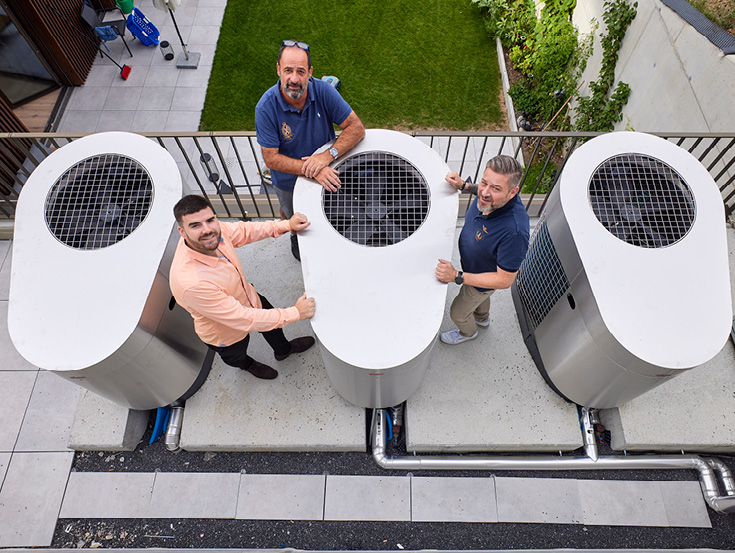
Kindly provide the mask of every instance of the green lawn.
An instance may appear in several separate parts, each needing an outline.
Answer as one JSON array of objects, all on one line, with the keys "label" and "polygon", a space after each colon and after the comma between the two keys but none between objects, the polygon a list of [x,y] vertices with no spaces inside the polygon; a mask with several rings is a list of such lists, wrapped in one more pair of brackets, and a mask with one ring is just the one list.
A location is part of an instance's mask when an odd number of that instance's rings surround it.
[{"label": "green lawn", "polygon": [[341,93],[369,128],[432,128],[465,130],[497,127],[502,118],[499,103],[500,79],[494,42],[486,34],[479,11],[467,0],[319,0],[228,0],[208,88],[200,129],[210,131],[254,130],[254,108],[262,93],[276,82],[276,59],[282,38],[293,38],[310,43],[315,77],[335,74],[342,82]]}]

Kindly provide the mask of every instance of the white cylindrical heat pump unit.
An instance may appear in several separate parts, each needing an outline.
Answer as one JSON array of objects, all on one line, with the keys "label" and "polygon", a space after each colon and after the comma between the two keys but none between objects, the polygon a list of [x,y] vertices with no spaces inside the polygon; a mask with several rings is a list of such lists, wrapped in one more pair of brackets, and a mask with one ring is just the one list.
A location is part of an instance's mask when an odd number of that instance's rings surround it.
[{"label": "white cylindrical heat pump unit", "polygon": [[439,258],[451,259],[457,219],[458,193],[443,179],[450,170],[439,155],[424,143],[403,133],[384,130],[368,130],[365,139],[344,158],[333,164],[343,184],[337,193],[327,192],[316,181],[300,178],[295,188],[294,208],[308,216],[312,225],[298,235],[306,293],[316,299],[316,313],[312,320],[327,373],[332,384],[345,399],[360,407],[387,407],[400,404],[418,388],[425,374],[444,314],[447,286],[435,279],[435,268]]},{"label": "white cylindrical heat pump unit", "polygon": [[716,184],[701,163],[687,151],[663,139],[642,133],[618,132],[596,137],[576,150],[566,163],[533,235],[529,250],[512,290],[524,338],[541,373],[558,393],[577,404],[599,408],[615,407],[714,357],[726,342],[732,319],[730,281],[723,200]]},{"label": "white cylindrical heat pump unit", "polygon": [[14,237],[8,322],[10,336],[18,352],[31,363],[93,391],[125,407],[150,410],[190,396],[206,378],[212,356],[197,337],[189,314],[174,302],[168,286],[168,271],[179,238],[171,210],[183,193],[178,167],[169,153],[150,139],[130,133],[110,132],[83,137],[56,150],[35,169],[23,187],[17,207]]}]

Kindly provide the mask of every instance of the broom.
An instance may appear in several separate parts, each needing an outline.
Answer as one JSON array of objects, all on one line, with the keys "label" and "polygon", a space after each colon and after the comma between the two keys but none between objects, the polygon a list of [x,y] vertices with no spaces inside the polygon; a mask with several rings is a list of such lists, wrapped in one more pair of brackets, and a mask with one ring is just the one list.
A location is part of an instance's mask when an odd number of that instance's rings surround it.
[{"label": "broom", "polygon": [[122,66],[117,62],[108,54],[103,51],[97,43],[81,30],[63,14],[58,11],[54,6],[50,5],[48,6],[58,15],[73,29],[80,35],[93,44],[97,48],[101,55],[105,56],[111,61],[120,69],[120,73],[123,80],[127,80],[128,77],[131,71],[131,67],[124,64]]},{"label": "broom", "polygon": [[120,73],[123,80],[127,80],[128,77],[131,71],[131,67],[125,64],[121,65],[112,58],[109,54],[105,53],[102,49],[97,46],[99,52],[106,57],[116,65],[120,69]]}]

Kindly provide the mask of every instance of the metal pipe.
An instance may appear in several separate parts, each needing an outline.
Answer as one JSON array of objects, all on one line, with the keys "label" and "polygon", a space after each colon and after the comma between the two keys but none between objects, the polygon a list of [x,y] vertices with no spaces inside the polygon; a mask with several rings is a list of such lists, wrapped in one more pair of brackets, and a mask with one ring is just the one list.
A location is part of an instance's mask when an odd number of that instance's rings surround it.
[{"label": "metal pipe", "polygon": [[[447,456],[428,456],[388,457],[386,453],[386,424],[384,409],[376,409],[373,413],[372,446],[373,459],[381,468],[397,470],[490,470],[603,470],[660,469],[664,470],[681,469],[697,470],[705,501],[715,511],[735,514],[735,492],[732,488],[734,482],[732,474],[726,465],[717,459],[704,459],[696,455],[673,455],[605,456],[594,459],[590,456],[574,456],[566,457],[547,455],[504,456],[500,457],[486,456],[461,457]],[[597,455],[596,443],[585,444],[585,451],[588,455],[593,451]],[[727,492],[724,496],[720,494],[716,473],[719,475]],[[581,423],[584,428],[584,419],[590,425],[588,416],[583,416]]]},{"label": "metal pipe", "polygon": [[588,457],[593,461],[598,461],[599,457],[597,445],[595,439],[594,425],[591,419],[591,413],[589,407],[582,407],[580,411],[580,422],[582,429],[584,444],[584,450]]},{"label": "metal pipe", "polygon": [[170,420],[165,435],[165,444],[167,449],[172,452],[176,452],[180,450],[180,436],[184,411],[184,407],[173,407],[171,410]]}]

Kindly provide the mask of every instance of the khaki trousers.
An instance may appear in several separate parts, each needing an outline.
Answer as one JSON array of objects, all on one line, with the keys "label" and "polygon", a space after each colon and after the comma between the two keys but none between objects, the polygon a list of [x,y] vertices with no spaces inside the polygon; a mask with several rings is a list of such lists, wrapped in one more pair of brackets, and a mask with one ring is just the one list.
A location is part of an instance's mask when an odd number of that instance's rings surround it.
[{"label": "khaki trousers", "polygon": [[490,297],[496,290],[491,290],[483,292],[478,290],[473,286],[469,286],[462,284],[458,295],[454,300],[450,309],[450,317],[459,329],[461,334],[466,337],[474,335],[477,330],[476,321],[483,323],[488,321],[490,304]]}]

